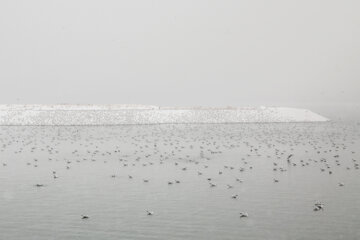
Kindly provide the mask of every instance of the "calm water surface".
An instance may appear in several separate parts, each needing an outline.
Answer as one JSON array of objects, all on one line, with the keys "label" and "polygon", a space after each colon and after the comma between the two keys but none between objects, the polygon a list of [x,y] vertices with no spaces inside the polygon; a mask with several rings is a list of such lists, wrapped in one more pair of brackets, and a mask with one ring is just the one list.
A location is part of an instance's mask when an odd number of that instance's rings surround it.
[{"label": "calm water surface", "polygon": [[[236,124],[214,125],[159,125],[92,127],[0,127],[0,239],[12,240],[27,239],[41,240],[58,239],[304,239],[360,239],[360,175],[359,164],[360,138],[359,123],[311,123],[293,124]],[[313,211],[315,201],[324,203],[324,211]],[[239,218],[239,212],[248,212],[249,218]],[[147,210],[155,212],[152,216],[147,216]],[[88,215],[90,219],[81,219],[81,215]],[[35,187],[42,183],[44,187]],[[217,186],[210,187],[210,182]],[[232,198],[237,193],[238,199]],[[54,170],[58,178],[54,178]]]}]

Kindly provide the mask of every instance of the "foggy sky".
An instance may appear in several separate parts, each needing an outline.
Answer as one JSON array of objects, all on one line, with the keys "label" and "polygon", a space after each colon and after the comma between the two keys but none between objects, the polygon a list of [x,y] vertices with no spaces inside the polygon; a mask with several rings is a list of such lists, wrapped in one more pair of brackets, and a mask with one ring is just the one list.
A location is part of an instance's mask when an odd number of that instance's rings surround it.
[{"label": "foggy sky", "polygon": [[122,103],[151,104],[165,106],[228,106],[261,105],[358,104],[360,100],[360,1],[308,0],[297,1],[285,0],[250,0],[246,1],[236,0],[187,0],[175,1],[133,0],[129,1],[111,0],[31,0],[0,0],[0,103]]}]

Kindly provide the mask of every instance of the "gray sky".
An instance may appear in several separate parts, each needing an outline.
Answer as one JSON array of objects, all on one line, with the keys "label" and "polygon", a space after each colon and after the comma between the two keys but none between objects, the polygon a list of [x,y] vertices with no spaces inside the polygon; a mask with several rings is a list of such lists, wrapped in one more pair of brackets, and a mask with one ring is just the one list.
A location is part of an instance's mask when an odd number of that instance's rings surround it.
[{"label": "gray sky", "polygon": [[192,0],[170,1],[130,0],[126,1],[114,0],[23,0],[0,0],[0,103],[140,103],[166,106],[193,105],[220,106],[270,105],[355,104],[360,103],[360,0],[301,0],[297,1],[285,0],[249,0],[245,1],[233,0]]}]

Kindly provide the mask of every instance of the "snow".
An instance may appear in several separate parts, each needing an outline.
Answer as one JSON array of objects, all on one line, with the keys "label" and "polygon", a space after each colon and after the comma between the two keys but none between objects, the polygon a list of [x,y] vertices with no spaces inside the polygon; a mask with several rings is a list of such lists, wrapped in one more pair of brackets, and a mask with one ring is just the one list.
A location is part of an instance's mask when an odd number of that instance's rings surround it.
[{"label": "snow", "polygon": [[328,119],[306,109],[277,107],[239,108],[204,108],[200,107],[194,108],[176,108],[162,107],[143,105],[68,105],[64,104],[58,105],[41,105],[0,105],[0,125],[110,125],[133,124],[151,124],[174,123],[246,123],[255,122],[259,123],[274,122],[321,122],[328,121]]}]

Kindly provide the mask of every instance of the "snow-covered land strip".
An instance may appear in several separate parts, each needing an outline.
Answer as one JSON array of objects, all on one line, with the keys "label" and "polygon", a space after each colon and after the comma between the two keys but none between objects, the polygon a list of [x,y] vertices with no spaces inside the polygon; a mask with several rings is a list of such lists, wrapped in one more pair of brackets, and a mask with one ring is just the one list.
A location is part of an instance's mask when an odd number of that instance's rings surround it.
[{"label": "snow-covered land strip", "polygon": [[[247,108],[213,108],[199,108],[193,109],[189,108],[183,109],[160,108],[155,106],[129,105],[0,105],[0,125],[110,125],[133,124],[152,124],[175,123],[245,123],[256,122],[260,123],[271,122],[321,122],[328,121],[328,119],[310,111],[305,109],[273,107]],[[122,108],[121,106],[127,106]]]},{"label": "snow-covered land strip", "polygon": [[53,111],[60,110],[66,111],[77,110],[133,110],[152,110],[159,109],[159,106],[150,105],[128,104],[0,104],[0,111],[31,110],[35,111],[48,110],[55,110]]}]

